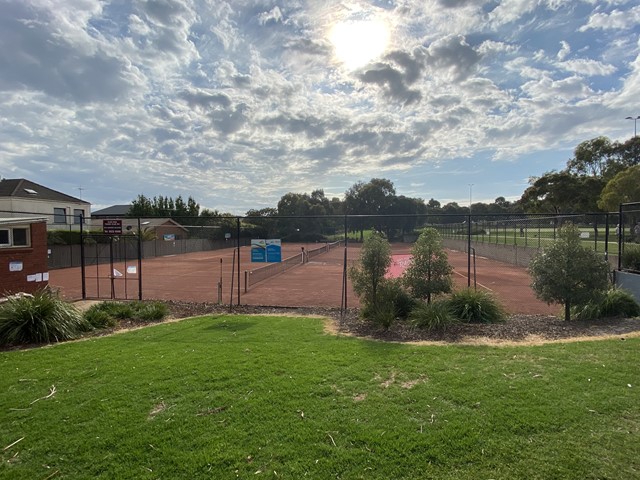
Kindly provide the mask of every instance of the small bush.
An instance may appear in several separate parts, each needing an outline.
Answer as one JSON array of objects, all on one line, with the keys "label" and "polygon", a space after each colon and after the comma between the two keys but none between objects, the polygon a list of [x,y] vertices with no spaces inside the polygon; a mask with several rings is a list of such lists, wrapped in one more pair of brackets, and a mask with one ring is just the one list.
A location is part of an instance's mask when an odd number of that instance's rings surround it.
[{"label": "small bush", "polygon": [[417,300],[412,297],[402,286],[402,281],[399,279],[386,280],[386,281],[380,285],[378,294],[379,304],[390,303],[395,307],[395,313],[398,318],[406,320],[412,310],[417,305]]},{"label": "small bush", "polygon": [[74,338],[87,329],[85,320],[76,307],[60,299],[51,290],[46,289],[37,292],[32,296],[11,297],[4,303],[0,305],[0,344],[9,345],[35,343],[57,342]]},{"label": "small bush", "polygon": [[631,294],[621,289],[613,288],[607,291],[602,297],[593,300],[582,306],[574,307],[573,313],[576,320],[593,320],[603,318],[628,317],[635,317],[640,316],[640,306]]},{"label": "small bush", "polygon": [[486,292],[469,289],[465,289],[456,292],[452,294],[448,301],[452,314],[457,318],[466,323],[494,323],[504,321],[506,313],[502,307],[495,298]]},{"label": "small bush", "polygon": [[409,319],[416,327],[430,331],[442,331],[459,322],[452,313],[448,302],[444,300],[439,300],[429,304],[421,303],[412,310]]},{"label": "small bush", "polygon": [[640,271],[640,248],[636,246],[626,245],[621,257],[621,264],[623,268],[638,271]]},{"label": "small bush", "polygon": [[85,319],[91,327],[100,329],[104,328],[115,327],[118,323],[116,318],[112,316],[109,312],[101,308],[104,303],[102,304],[97,304],[90,307],[84,314]]},{"label": "small bush", "polygon": [[161,320],[168,315],[168,307],[164,304],[160,302],[113,302],[109,301],[94,305],[85,313],[85,317],[91,325],[97,328],[111,327],[117,325],[118,320],[136,320],[148,322]]},{"label": "small bush", "polygon": [[134,307],[135,317],[144,321],[157,321],[161,320],[168,315],[168,307],[164,304],[160,302],[153,302],[149,303],[139,303],[136,310]]},{"label": "small bush", "polygon": [[371,305],[369,304],[364,306],[361,311],[361,316],[365,319],[375,324],[380,326],[386,330],[391,326],[398,316],[395,305],[391,302],[381,302],[377,305]]}]

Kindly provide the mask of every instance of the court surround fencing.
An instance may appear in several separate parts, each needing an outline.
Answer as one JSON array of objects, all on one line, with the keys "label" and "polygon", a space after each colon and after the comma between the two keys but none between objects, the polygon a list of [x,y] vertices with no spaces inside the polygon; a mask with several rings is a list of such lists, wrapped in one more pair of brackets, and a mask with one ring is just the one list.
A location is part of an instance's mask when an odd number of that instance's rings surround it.
[{"label": "court surround fencing", "polygon": [[[220,287],[224,279],[225,298],[232,298],[229,303],[242,304],[244,294],[256,302],[278,304],[280,297],[263,302],[255,298],[268,290],[272,284],[263,280],[284,274],[287,278],[294,267],[315,268],[310,260],[339,248],[341,253],[331,261],[339,264],[335,279],[321,289],[335,291],[336,305],[347,309],[353,294],[349,288],[348,269],[357,259],[357,247],[372,230],[383,231],[395,247],[408,252],[423,227],[432,227],[439,230],[446,248],[467,254],[466,279],[469,287],[474,283],[475,257],[491,259],[524,269],[534,255],[555,240],[559,228],[568,221],[576,224],[581,230],[583,244],[606,257],[616,269],[627,268],[617,254],[635,251],[637,238],[631,231],[640,218],[640,204],[626,204],[616,213],[570,214],[487,214],[479,213],[448,215],[439,212],[425,215],[355,215],[321,216],[189,218],[173,219],[182,233],[150,236],[143,224],[149,220],[141,218],[122,218],[123,224],[129,222],[134,226],[118,235],[105,235],[87,222],[62,228],[68,231],[63,235],[59,232],[51,235],[50,268],[80,265],[84,282],[107,282],[97,296],[102,297],[103,293],[112,298],[179,299],[183,292],[196,291],[193,285],[206,284],[208,291],[215,292],[205,301],[215,301],[220,298]],[[290,251],[284,261],[258,268],[246,263],[250,257],[245,250],[253,238],[281,238],[283,245],[307,245],[306,253]],[[191,266],[182,275],[180,282],[171,281],[174,267],[151,269],[145,265],[154,259],[162,264],[191,258],[190,265],[206,266],[207,270],[190,277]],[[135,275],[114,278],[112,264],[135,264]],[[217,252],[236,250],[232,265],[227,259],[222,272],[222,260],[210,260]],[[109,287],[114,283],[123,282],[130,286],[123,295],[119,289]],[[72,252],[66,261],[54,253],[59,249]],[[234,291],[232,297],[226,296],[232,283]],[[478,275],[487,267],[478,266]],[[319,269],[315,278],[325,274]],[[91,297],[85,290],[82,297]],[[233,265],[232,273],[226,270]]]}]

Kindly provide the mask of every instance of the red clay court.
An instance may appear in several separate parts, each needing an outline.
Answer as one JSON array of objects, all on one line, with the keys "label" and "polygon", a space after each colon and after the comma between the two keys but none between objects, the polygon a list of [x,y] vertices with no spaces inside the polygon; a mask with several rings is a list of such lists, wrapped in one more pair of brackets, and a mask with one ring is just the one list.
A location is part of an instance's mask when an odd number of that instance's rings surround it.
[{"label": "red clay court", "polygon": [[[218,283],[222,277],[222,299],[224,304],[238,303],[238,284],[237,265],[233,266],[233,248],[153,258],[142,260],[142,285],[143,299],[156,299],[214,303],[218,301]],[[248,305],[279,306],[291,307],[306,306],[341,307],[344,247],[340,246],[302,262],[281,273],[261,281],[245,290],[245,272],[258,269],[262,264],[251,262],[250,247],[241,247],[240,252],[240,303]],[[480,257],[476,257],[476,287],[491,291],[511,314],[557,314],[558,307],[548,305],[536,299],[530,287],[531,280],[525,269]],[[139,280],[136,259],[125,263],[116,263],[113,268],[123,275],[110,279],[110,264],[86,266],[86,298],[110,299],[112,286],[117,299],[137,299]],[[70,268],[50,271],[50,285],[59,289],[65,298],[75,300],[82,298],[81,268]],[[458,288],[467,288],[467,253],[448,250],[449,261],[454,268],[454,280]],[[282,244],[282,260],[300,253],[303,246],[308,253],[320,244]],[[406,263],[411,244],[392,244],[393,254]],[[360,244],[350,244],[347,251],[348,266],[356,262],[360,251]],[[347,299],[349,307],[358,306],[358,300],[348,281]]]}]

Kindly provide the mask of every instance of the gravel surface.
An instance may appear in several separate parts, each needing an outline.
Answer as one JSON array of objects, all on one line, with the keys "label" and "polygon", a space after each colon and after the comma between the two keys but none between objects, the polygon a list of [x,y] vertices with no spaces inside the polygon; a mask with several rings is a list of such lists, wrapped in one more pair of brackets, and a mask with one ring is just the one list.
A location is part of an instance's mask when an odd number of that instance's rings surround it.
[{"label": "gravel surface", "polygon": [[[407,322],[397,322],[387,331],[359,318],[357,310],[349,310],[344,319],[340,320],[340,310],[333,308],[293,308],[246,306],[234,306],[233,313],[241,314],[318,315],[332,318],[335,322],[336,330],[342,333],[388,341],[411,342],[430,341],[455,342],[497,342],[550,341],[605,336],[623,336],[635,332],[640,332],[640,318],[621,318],[584,322],[566,322],[559,317],[540,315],[512,315],[505,323],[491,324],[457,324],[442,332],[429,332],[414,328]],[[177,302],[167,302],[174,318],[178,318],[215,313],[229,313],[229,307],[212,304]]]}]

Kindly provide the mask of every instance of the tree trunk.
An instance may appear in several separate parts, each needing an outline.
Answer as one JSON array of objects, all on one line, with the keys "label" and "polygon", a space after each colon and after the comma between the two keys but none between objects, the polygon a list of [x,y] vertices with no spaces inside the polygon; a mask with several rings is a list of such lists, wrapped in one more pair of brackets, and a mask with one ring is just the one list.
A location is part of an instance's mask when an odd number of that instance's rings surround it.
[{"label": "tree trunk", "polygon": [[565,306],[565,316],[564,320],[568,322],[570,321],[570,302],[568,301],[566,301]]}]

